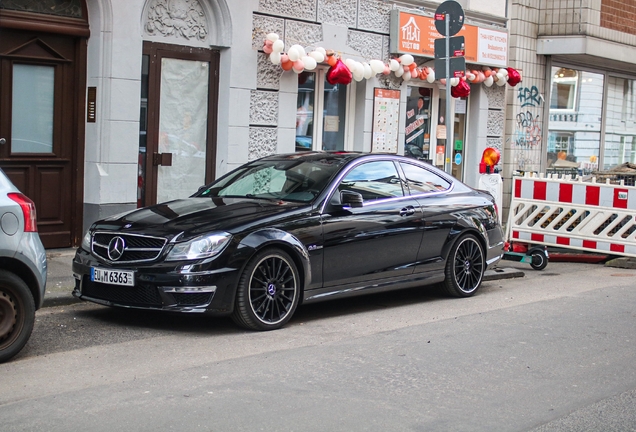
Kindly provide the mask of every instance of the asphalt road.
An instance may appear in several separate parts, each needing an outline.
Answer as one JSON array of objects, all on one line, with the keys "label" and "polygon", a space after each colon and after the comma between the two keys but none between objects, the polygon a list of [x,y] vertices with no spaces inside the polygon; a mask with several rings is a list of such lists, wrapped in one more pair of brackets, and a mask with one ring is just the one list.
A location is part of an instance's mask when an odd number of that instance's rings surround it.
[{"label": "asphalt road", "polygon": [[36,328],[27,346],[12,362],[0,365],[0,431],[111,431],[116,430],[261,431],[636,431],[636,271],[585,264],[550,263],[545,271],[536,272],[523,265],[525,278],[486,282],[477,296],[467,299],[449,299],[428,288],[323,303],[302,307],[287,328],[266,334],[239,330],[228,319],[119,310],[84,303],[38,310]]}]

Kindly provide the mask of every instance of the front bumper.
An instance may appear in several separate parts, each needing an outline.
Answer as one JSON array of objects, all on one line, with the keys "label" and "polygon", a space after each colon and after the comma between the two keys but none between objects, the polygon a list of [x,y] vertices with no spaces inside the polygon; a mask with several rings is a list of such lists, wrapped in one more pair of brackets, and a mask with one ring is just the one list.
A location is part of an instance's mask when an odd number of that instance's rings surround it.
[{"label": "front bumper", "polygon": [[126,286],[101,283],[91,281],[91,267],[110,267],[97,260],[84,250],[78,249],[72,264],[75,286],[72,295],[80,299],[104,305],[127,308],[192,313],[199,313],[203,312],[227,316],[232,311],[238,275],[238,270],[234,268],[220,268],[194,272],[188,271],[180,264],[168,265],[161,263],[150,266],[139,267],[129,266],[124,269],[135,271],[135,286]]}]

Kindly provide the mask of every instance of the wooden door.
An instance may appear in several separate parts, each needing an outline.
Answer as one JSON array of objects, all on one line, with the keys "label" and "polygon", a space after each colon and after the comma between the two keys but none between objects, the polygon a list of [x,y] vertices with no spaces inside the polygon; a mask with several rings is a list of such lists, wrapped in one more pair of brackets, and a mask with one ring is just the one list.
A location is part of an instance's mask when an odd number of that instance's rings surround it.
[{"label": "wooden door", "polygon": [[45,248],[59,248],[77,245],[81,235],[82,226],[83,150],[83,117],[85,85],[86,39],[81,37],[4,28],[0,40],[0,143],[0,165],[16,186],[36,203],[39,233]]}]

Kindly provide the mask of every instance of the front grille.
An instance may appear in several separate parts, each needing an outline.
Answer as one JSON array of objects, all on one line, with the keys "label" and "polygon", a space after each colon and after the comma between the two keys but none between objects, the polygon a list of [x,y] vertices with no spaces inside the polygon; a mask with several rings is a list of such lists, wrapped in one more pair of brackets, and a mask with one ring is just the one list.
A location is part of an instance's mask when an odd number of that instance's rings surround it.
[{"label": "front grille", "polygon": [[213,293],[171,293],[175,300],[178,306],[188,306],[207,305],[210,301]]},{"label": "front grille", "polygon": [[[148,262],[157,259],[160,255],[167,241],[165,238],[154,237],[132,234],[127,234],[115,232],[97,232],[93,234],[92,249],[93,254],[109,262],[126,263]],[[123,241],[124,245],[123,254],[116,259],[111,259],[108,252],[108,249],[111,242],[115,237],[120,237]]]},{"label": "front grille", "polygon": [[86,296],[108,301],[124,305],[155,307],[162,307],[162,302],[158,291],[155,286],[147,284],[138,284],[134,286],[121,286],[104,284],[90,281],[89,277],[85,277],[82,286],[82,294]]}]

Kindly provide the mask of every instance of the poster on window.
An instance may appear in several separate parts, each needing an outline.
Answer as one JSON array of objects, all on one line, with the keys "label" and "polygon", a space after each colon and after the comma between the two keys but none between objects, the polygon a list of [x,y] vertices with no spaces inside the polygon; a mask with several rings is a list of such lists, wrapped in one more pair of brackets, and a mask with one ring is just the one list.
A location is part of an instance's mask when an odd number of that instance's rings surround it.
[{"label": "poster on window", "polygon": [[372,152],[391,153],[397,153],[399,126],[398,122],[399,118],[400,90],[389,90],[376,88],[374,92],[374,108],[372,136]]}]

